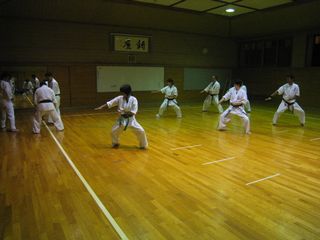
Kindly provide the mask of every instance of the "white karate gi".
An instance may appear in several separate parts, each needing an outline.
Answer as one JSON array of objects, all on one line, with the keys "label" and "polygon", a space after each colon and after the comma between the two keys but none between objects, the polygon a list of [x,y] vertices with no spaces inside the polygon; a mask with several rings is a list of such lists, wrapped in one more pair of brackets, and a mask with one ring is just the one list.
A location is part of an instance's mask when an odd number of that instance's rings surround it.
[{"label": "white karate gi", "polygon": [[16,130],[15,122],[15,118],[13,101],[13,97],[14,97],[11,85],[9,82],[2,80],[0,82],[1,98],[0,96],[1,118],[1,128],[3,128],[3,130],[6,126],[6,119],[8,115],[8,117],[10,124],[10,130]]},{"label": "white karate gi", "polygon": [[12,91],[13,97],[15,93],[15,78],[11,78],[10,81],[10,83]]},{"label": "white karate gi", "polygon": [[137,113],[138,109],[138,103],[137,99],[133,96],[130,96],[127,102],[124,96],[119,96],[107,102],[108,109],[113,107],[118,106],[118,112],[122,115],[127,113],[128,114],[132,113],[133,114],[130,118],[125,118],[121,116],[119,118],[115,124],[112,128],[112,134],[111,132],[112,140],[112,144],[113,146],[119,144],[119,137],[122,132],[127,128],[132,128],[139,142],[139,146],[142,148],[147,148],[148,144],[147,138],[144,130],[142,126],[136,121],[135,114]]},{"label": "white karate gi", "polygon": [[[244,106],[245,110],[249,113],[251,112],[251,107],[250,102],[248,99],[247,102]],[[247,93],[247,88],[244,84],[243,86],[242,84],[241,89],[245,91],[246,95]],[[233,87],[228,90],[234,89],[234,87]]]},{"label": "white karate gi", "polygon": [[[242,89],[237,90],[234,88],[232,88],[222,97],[226,100],[230,100],[230,105],[220,116],[218,127],[219,130],[224,130],[226,127],[226,122],[227,124],[230,120],[229,116],[230,114],[239,116],[243,121],[245,130],[246,133],[250,133],[250,121],[244,109],[244,106],[248,100],[247,101],[247,96],[246,92]],[[241,104],[243,105],[235,107],[231,105],[234,103],[243,103]]]},{"label": "white karate gi", "polygon": [[209,107],[211,104],[212,103],[216,106],[220,114],[221,113],[224,111],[220,103],[219,105],[219,101],[220,83],[217,81],[213,82],[212,82],[203,90],[208,94],[203,104],[203,111],[207,111]]},{"label": "white karate gi", "polygon": [[[43,85],[35,91],[34,98],[34,103],[36,107],[36,112],[33,121],[33,132],[36,133],[40,133],[41,127],[42,119],[44,116],[49,117],[51,118],[57,130],[61,131],[64,130],[64,126],[60,116],[57,113],[54,105],[56,101],[55,95],[52,89],[45,85]],[[48,101],[46,102],[40,102],[42,101]]]},{"label": "white karate gi", "polygon": [[[58,82],[54,79],[53,78],[51,82],[48,82],[48,86],[54,91],[56,102],[56,106],[55,104],[56,111],[59,116],[61,115],[60,112],[60,90]],[[49,115],[48,121],[49,123],[53,123],[53,121]]]},{"label": "white karate gi", "polygon": [[178,92],[176,87],[174,86],[166,86],[160,90],[161,92],[161,93],[165,94],[165,98],[163,102],[160,107],[159,111],[158,116],[162,116],[169,106],[173,108],[178,118],[181,118],[182,116],[181,110],[175,98],[178,96]]},{"label": "white karate gi", "polygon": [[33,85],[34,89],[36,89],[40,87],[40,82],[38,78],[36,77],[33,81]]},{"label": "white karate gi", "polygon": [[32,95],[33,93],[33,85],[31,81],[24,81],[23,86],[24,93],[28,95]]},{"label": "white karate gi", "polygon": [[291,86],[287,83],[279,88],[277,91],[280,96],[281,94],[283,99],[274,115],[273,120],[273,124],[276,124],[280,115],[287,110],[293,111],[294,115],[298,116],[300,123],[304,125],[305,123],[305,113],[303,109],[298,104],[295,99],[296,96],[300,97],[300,90],[298,85],[294,83]]}]

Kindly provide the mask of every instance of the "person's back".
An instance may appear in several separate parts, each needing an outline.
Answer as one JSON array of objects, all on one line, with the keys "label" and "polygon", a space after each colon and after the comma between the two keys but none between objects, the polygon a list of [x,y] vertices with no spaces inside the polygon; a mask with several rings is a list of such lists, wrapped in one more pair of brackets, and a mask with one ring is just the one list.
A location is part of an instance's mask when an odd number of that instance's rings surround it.
[{"label": "person's back", "polygon": [[33,120],[33,133],[37,134],[40,133],[41,127],[42,118],[45,116],[49,117],[52,119],[53,123],[58,131],[60,131],[64,130],[64,126],[60,117],[57,113],[55,107],[56,102],[55,95],[52,89],[48,87],[45,83],[46,82],[42,82],[40,87],[35,91],[34,98],[34,102],[36,106],[36,111],[35,116]]},{"label": "person's back", "polygon": [[1,96],[2,94],[1,101],[1,128],[4,129],[6,128],[6,119],[8,118],[10,124],[10,128],[6,130],[12,132],[17,132],[18,130],[16,129],[15,122],[14,106],[13,101],[13,97],[14,97],[10,83],[11,76],[9,74],[5,73],[0,77],[0,82]]},{"label": "person's back", "polygon": [[36,106],[37,104],[38,109],[42,111],[48,111],[53,110],[55,109],[54,105],[55,101],[55,96],[53,90],[44,84],[35,91],[34,98],[34,102]]}]

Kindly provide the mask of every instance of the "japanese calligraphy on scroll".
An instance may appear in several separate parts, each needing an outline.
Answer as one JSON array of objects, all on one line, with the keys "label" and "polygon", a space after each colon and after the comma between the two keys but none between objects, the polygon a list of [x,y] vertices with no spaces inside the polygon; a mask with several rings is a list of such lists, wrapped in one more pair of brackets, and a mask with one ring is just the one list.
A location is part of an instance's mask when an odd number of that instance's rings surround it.
[{"label": "japanese calligraphy on scroll", "polygon": [[111,34],[112,38],[113,48],[114,51],[129,52],[136,52],[147,53],[149,52],[150,42],[150,37],[148,36],[135,35],[123,34]]}]

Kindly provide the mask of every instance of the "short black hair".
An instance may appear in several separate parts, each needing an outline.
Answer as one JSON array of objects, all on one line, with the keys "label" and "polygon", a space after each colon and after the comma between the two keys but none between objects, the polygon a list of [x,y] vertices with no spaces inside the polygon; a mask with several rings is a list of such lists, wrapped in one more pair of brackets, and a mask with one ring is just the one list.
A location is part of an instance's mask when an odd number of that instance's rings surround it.
[{"label": "short black hair", "polygon": [[45,77],[52,77],[54,75],[50,72],[47,72],[45,75]]},{"label": "short black hair", "polygon": [[129,84],[125,84],[120,87],[120,92],[127,94],[125,95],[130,95],[132,91],[131,86]]},{"label": "short black hair", "polygon": [[168,77],[167,82],[169,82],[173,84],[174,82],[175,81],[171,78],[169,78]]},{"label": "short black hair", "polygon": [[42,80],[40,83],[40,87],[44,85],[47,85],[47,81],[46,80]]},{"label": "short black hair", "polygon": [[34,78],[37,76],[34,74],[32,74],[31,77]]},{"label": "short black hair", "polygon": [[241,86],[242,86],[243,83],[242,80],[238,79],[237,78],[234,82],[234,84]]},{"label": "short black hair", "polygon": [[293,74],[287,74],[287,76],[286,77],[291,79],[294,80],[295,78]]}]

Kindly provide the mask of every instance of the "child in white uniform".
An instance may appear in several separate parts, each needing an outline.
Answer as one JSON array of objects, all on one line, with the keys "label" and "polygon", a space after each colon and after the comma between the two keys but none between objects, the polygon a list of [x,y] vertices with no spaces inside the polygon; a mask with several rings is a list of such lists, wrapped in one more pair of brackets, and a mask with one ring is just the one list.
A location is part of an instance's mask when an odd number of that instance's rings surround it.
[{"label": "child in white uniform", "polygon": [[217,80],[217,78],[216,76],[212,76],[212,80],[211,83],[200,93],[204,93],[204,92],[208,94],[205,100],[204,100],[202,112],[207,112],[209,107],[211,104],[212,103],[216,106],[220,114],[223,112],[223,108],[222,107],[220,103],[219,105],[219,100],[220,84]]},{"label": "child in white uniform", "polygon": [[160,92],[164,94],[165,96],[165,98],[159,109],[159,111],[157,115],[155,116],[158,117],[158,118],[162,116],[169,106],[173,108],[176,113],[177,117],[181,119],[182,115],[180,107],[179,107],[176,99],[178,95],[178,91],[176,87],[175,88],[174,83],[172,79],[168,79],[167,82],[167,86],[158,91],[155,92]]},{"label": "child in white uniform", "polygon": [[[250,113],[251,111],[251,107],[249,99],[246,104],[245,103],[244,107],[246,111],[246,112]],[[247,88],[244,84],[243,86],[242,84],[241,89],[245,91],[246,95],[247,93]],[[233,87],[228,90],[234,89],[234,87]]]},{"label": "child in white uniform", "polygon": [[219,102],[220,104],[224,101],[230,100],[230,105],[220,116],[220,118],[218,126],[218,130],[225,130],[226,126],[226,125],[230,120],[229,116],[230,114],[239,116],[243,121],[246,134],[250,134],[250,121],[248,116],[244,109],[244,106],[248,100],[247,101],[247,96],[246,92],[242,89],[241,90],[242,82],[243,81],[237,80],[234,85],[234,88],[231,88],[223,97]]},{"label": "child in white uniform", "polygon": [[147,138],[145,132],[143,128],[137,121],[135,117],[137,113],[138,109],[138,103],[137,99],[133,96],[131,96],[131,85],[123,85],[120,89],[121,95],[94,109],[99,110],[105,107],[111,108],[117,106],[120,117],[112,128],[112,148],[119,148],[119,140],[120,134],[128,128],[132,128],[139,142],[140,149],[145,149],[148,147],[148,143]]},{"label": "child in white uniform", "polygon": [[305,126],[305,113],[304,111],[296,101],[297,98],[300,97],[300,90],[298,85],[294,83],[294,76],[292,75],[288,75],[287,78],[287,84],[286,84],[282,86],[269,97],[265,99],[268,101],[272,100],[272,97],[278,95],[282,95],[282,101],[274,115],[273,120],[273,125],[276,125],[279,117],[282,113],[288,110],[292,112],[297,116],[298,116],[301,126]]}]

